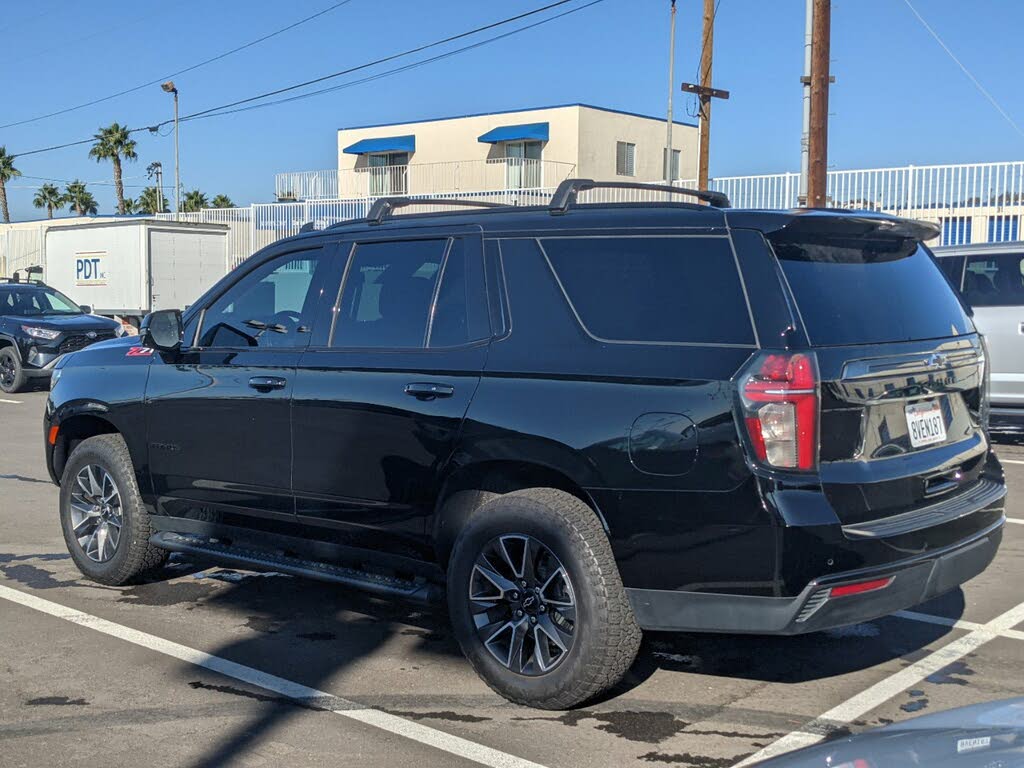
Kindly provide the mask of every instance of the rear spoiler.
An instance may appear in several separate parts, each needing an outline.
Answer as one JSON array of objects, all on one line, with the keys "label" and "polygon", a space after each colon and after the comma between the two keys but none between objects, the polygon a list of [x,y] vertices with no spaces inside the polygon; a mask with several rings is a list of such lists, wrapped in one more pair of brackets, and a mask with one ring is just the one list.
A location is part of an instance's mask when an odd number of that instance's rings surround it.
[{"label": "rear spoiler", "polygon": [[908,238],[924,242],[939,237],[942,228],[935,223],[864,211],[850,211],[830,209],[800,209],[792,212],[793,218],[774,235],[776,239],[797,240],[808,236],[819,235],[845,236],[859,238]]}]

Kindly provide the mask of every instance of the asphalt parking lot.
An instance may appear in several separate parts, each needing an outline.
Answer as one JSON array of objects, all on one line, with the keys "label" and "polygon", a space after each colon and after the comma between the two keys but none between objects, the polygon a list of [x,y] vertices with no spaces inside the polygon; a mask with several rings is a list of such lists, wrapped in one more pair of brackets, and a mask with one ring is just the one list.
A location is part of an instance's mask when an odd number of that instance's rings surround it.
[{"label": "asphalt parking lot", "polygon": [[1001,551],[991,569],[961,589],[897,617],[804,637],[774,638],[699,635],[650,635],[626,681],[612,697],[580,710],[562,713],[521,709],[492,694],[463,660],[442,615],[364,597],[328,584],[232,570],[174,557],[162,580],[128,588],[106,588],[80,579],[65,550],[57,520],[57,493],[43,467],[40,423],[46,392],[32,392],[0,399],[0,766],[76,765],[87,759],[110,766],[155,764],[182,766],[428,766],[481,764],[500,767],[669,765],[724,768],[750,758],[938,710],[1024,694],[1024,456],[1024,439],[1003,435],[997,447],[1009,477],[1008,523]]}]

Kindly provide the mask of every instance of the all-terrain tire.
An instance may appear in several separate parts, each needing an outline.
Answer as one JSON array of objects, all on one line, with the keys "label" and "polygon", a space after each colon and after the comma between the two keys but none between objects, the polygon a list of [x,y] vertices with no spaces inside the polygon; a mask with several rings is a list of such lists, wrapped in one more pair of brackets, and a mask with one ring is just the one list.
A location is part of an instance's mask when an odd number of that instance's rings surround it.
[{"label": "all-terrain tire", "polygon": [[0,391],[9,394],[14,394],[22,391],[26,383],[27,379],[18,356],[14,349],[8,346],[0,349]]},{"label": "all-terrain tire", "polygon": [[[448,603],[455,636],[474,669],[493,690],[514,703],[545,709],[567,709],[588,701],[618,683],[630,667],[639,649],[642,635],[623,586],[608,538],[597,516],[583,501],[559,489],[536,488],[507,493],[483,504],[470,517],[457,540],[448,567]],[[547,547],[569,573],[577,609],[573,643],[563,659],[547,673],[526,675],[512,671],[489,651],[476,630],[469,598],[475,563],[486,546],[498,537],[516,534],[531,537]]]},{"label": "all-terrain tire", "polygon": [[[169,553],[148,543],[153,531],[151,519],[141,499],[131,458],[123,438],[117,434],[103,434],[86,439],[73,450],[62,475],[60,489],[60,517],[62,530],[71,557],[82,574],[91,580],[107,585],[117,586],[138,582],[161,568],[167,560]],[[120,494],[121,528],[118,543],[113,555],[105,562],[98,562],[88,557],[73,532],[70,501],[79,472],[88,465],[103,468],[113,479]]]}]

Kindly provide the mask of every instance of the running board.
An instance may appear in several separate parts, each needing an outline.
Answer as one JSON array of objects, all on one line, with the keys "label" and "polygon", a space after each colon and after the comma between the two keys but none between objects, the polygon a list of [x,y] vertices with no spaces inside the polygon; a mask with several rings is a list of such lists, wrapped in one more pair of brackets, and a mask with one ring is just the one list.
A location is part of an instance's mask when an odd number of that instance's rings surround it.
[{"label": "running board", "polygon": [[262,551],[229,546],[201,536],[163,531],[154,534],[148,541],[155,546],[170,551],[207,557],[218,562],[228,563],[259,570],[268,570],[345,585],[372,594],[427,605],[443,602],[443,589],[422,579],[410,580],[371,573],[341,566]]}]

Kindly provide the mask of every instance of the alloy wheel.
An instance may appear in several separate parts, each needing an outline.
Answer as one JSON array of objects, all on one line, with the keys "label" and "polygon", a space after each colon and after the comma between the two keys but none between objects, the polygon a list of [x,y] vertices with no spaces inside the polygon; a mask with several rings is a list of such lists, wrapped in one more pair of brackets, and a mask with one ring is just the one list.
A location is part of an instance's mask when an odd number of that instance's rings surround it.
[{"label": "alloy wheel", "polygon": [[101,563],[109,561],[116,554],[123,524],[123,512],[119,490],[112,476],[102,467],[95,465],[87,465],[78,472],[70,500],[70,515],[73,534],[80,548],[89,559]]},{"label": "alloy wheel", "polygon": [[509,534],[494,538],[484,547],[474,564],[470,579],[468,600],[477,635],[489,653],[501,664],[513,672],[528,676],[543,675],[558,666],[570,653],[576,636],[577,608],[574,590],[567,570],[551,550],[539,540],[525,534]]},{"label": "alloy wheel", "polygon": [[0,384],[5,389],[12,387],[16,378],[15,361],[6,355],[0,358]]}]

